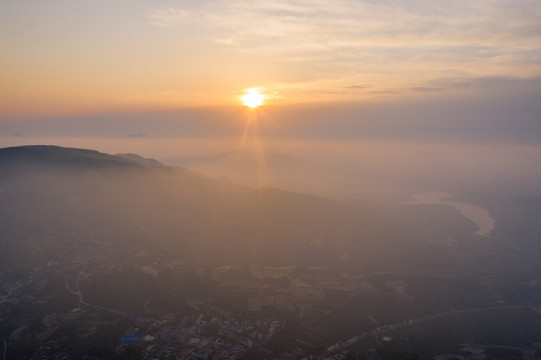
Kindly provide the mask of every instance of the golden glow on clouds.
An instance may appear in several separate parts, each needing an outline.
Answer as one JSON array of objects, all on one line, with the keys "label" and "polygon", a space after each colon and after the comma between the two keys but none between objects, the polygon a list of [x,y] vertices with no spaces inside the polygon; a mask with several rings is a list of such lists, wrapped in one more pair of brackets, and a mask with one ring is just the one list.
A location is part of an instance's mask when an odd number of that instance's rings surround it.
[{"label": "golden glow on clouds", "polygon": [[[342,0],[247,0],[169,1],[164,7],[151,0],[138,0],[128,7],[116,2],[96,0],[89,2],[0,1],[0,34],[9,34],[3,43],[0,95],[0,113],[56,112],[95,109],[173,108],[195,106],[232,105],[238,101],[236,90],[252,83],[279,91],[287,102],[386,101],[400,97],[475,91],[475,81],[494,78],[527,79],[541,76],[541,1],[521,0],[456,0],[452,1]],[[267,103],[276,98],[266,89],[262,101]]]}]

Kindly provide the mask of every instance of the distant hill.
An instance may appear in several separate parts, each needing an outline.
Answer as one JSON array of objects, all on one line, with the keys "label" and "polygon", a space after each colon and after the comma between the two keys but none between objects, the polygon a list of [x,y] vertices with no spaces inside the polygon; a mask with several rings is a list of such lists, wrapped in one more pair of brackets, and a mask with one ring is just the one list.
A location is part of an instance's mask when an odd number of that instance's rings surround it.
[{"label": "distant hill", "polygon": [[153,167],[164,167],[166,166],[154,159],[146,158],[144,158],[139,155],[130,153],[125,153],[127,154],[116,154],[116,156],[129,160],[141,165]]},{"label": "distant hill", "polygon": [[93,168],[122,167],[135,168],[142,165],[138,162],[128,158],[101,153],[93,150],[89,150],[72,148],[65,148],[57,146],[45,145],[26,146],[12,147],[0,149],[0,166],[6,167],[15,166],[23,167],[26,166],[39,166],[44,168],[60,166],[71,167]]},{"label": "distant hill", "polygon": [[167,165],[185,167],[201,173],[216,177],[224,177],[245,185],[255,187],[277,187],[292,190],[311,193],[326,193],[310,180],[314,178],[314,174],[321,173],[321,165],[297,156],[275,153],[260,152],[244,150],[217,154],[199,156],[195,155],[177,156],[160,160]]},{"label": "distant hill", "polygon": [[[253,189],[220,179],[201,175],[185,169],[169,167],[134,154],[110,155],[91,150],[44,146],[23,146],[0,149],[0,245],[26,243],[66,254],[82,247],[104,251],[116,249],[128,257],[141,252],[151,252],[164,261],[178,261],[197,264],[251,264],[311,266],[337,266],[368,271],[398,271],[438,273],[443,265],[447,272],[467,272],[474,268],[482,268],[479,262],[465,262],[463,254],[483,254],[491,240],[476,237],[471,229],[476,227],[453,210],[443,207],[410,207],[370,204],[351,205],[325,198],[272,188]],[[0,262],[7,266],[23,255],[0,255]]]},{"label": "distant hill", "polygon": [[254,151],[243,150],[217,154],[196,156],[196,155],[179,156],[163,159],[162,161],[167,164],[173,166],[182,166],[186,167],[195,166],[210,166],[233,167],[250,167],[255,168],[262,159],[269,165],[276,166],[298,166],[300,163],[300,159],[294,156],[282,154],[270,153],[258,153]]},{"label": "distant hill", "polygon": [[[91,150],[65,148],[54,146],[23,146],[0,149],[0,231],[4,237],[21,240],[44,236],[61,237],[68,233],[76,234],[70,241],[79,242],[81,234],[99,232],[105,229],[119,234],[119,239],[140,239],[147,236],[152,245],[168,243],[187,261],[234,263],[258,262],[289,263],[300,261],[307,263],[332,262],[340,258],[341,244],[360,232],[363,222],[350,207],[332,200],[274,189],[251,190],[228,181],[206,177],[180,168],[172,168],[134,154],[110,155]],[[319,253],[322,246],[330,249]],[[314,257],[305,256],[312,252]]]},{"label": "distant hill", "polygon": [[92,150],[70,148],[48,145],[31,145],[27,146],[12,147],[0,149],[0,166],[26,166],[55,167],[60,166],[69,167],[92,168],[146,168],[150,167],[161,168],[166,168],[163,164],[153,159],[147,159],[135,154],[123,154],[111,155]]}]

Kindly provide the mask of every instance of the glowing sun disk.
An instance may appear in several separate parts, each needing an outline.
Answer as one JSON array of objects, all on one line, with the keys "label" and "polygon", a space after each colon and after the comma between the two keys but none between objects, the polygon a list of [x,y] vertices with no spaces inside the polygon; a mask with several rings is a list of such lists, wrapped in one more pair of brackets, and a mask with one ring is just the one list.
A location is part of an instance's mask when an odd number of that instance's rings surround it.
[{"label": "glowing sun disk", "polygon": [[251,108],[255,108],[263,104],[264,103],[265,95],[260,93],[258,89],[246,89],[246,94],[240,97],[244,105]]}]

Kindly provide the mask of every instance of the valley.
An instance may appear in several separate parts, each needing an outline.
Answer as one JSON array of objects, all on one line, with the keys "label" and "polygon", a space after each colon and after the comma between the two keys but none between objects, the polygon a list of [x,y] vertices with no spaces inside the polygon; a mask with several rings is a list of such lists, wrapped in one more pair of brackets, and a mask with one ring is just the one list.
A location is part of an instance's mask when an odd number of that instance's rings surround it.
[{"label": "valley", "polygon": [[[50,147],[0,149],[0,213],[0,245],[2,249],[0,267],[0,337],[6,341],[8,359],[311,359],[387,359],[432,357],[474,359],[479,352],[489,356],[509,347],[525,359],[539,352],[541,289],[539,245],[532,238],[522,237],[522,242],[511,242],[514,219],[500,215],[503,208],[526,209],[540,199],[510,200],[484,195],[471,196],[497,220],[488,237],[477,234],[476,225],[444,201],[422,205],[363,202],[350,203],[275,189],[253,189],[133,157],[118,157],[90,151]],[[530,220],[518,230],[538,233],[538,224]],[[11,152],[8,159],[2,157],[3,150]],[[477,348],[476,353],[465,349],[466,345]],[[461,329],[448,334],[445,329]]]}]

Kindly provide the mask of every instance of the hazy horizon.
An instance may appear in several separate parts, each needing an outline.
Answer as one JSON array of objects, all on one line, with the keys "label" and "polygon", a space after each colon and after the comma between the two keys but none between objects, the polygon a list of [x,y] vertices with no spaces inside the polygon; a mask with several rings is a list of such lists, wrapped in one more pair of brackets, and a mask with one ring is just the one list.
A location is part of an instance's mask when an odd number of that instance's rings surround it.
[{"label": "hazy horizon", "polygon": [[[413,1],[337,1],[319,0],[309,3],[293,0],[228,1],[152,0],[74,3],[66,0],[49,4],[28,0],[1,2],[0,7],[3,46],[0,97],[0,147],[44,143],[94,149],[111,153],[128,152],[162,160],[182,156],[214,155],[248,149],[262,156],[251,173],[220,164],[217,168],[194,166],[196,170],[256,186],[279,186],[330,195],[364,193],[413,191],[417,189],[489,191],[517,194],[541,194],[541,174],[535,162],[541,157],[541,60],[541,4],[530,1]],[[266,168],[264,154],[270,152],[298,157],[296,171],[276,165]],[[263,105],[253,110],[242,104],[242,95],[256,91]]]},{"label": "hazy horizon", "polygon": [[0,0],[0,352],[5,360],[89,360],[198,359],[233,360],[352,359],[389,360],[414,359],[453,360],[541,359],[541,0]]}]

